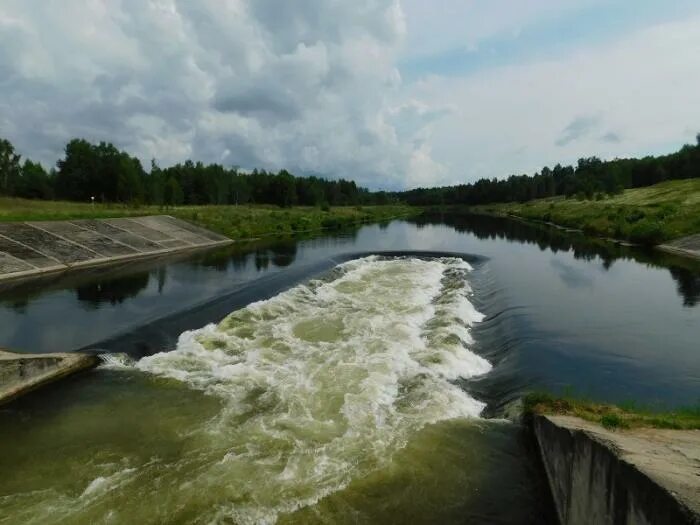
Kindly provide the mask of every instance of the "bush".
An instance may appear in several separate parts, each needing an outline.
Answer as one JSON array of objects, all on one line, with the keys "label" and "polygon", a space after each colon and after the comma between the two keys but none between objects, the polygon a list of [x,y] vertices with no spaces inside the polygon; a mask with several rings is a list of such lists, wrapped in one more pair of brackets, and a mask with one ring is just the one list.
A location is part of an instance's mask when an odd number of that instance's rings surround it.
[{"label": "bush", "polygon": [[600,420],[601,425],[607,429],[626,428],[629,426],[626,423],[619,415],[613,413],[609,413],[602,416]]},{"label": "bush", "polygon": [[662,227],[658,222],[648,219],[643,219],[632,226],[629,233],[629,239],[636,243],[647,245],[656,245],[663,241],[665,237]]},{"label": "bush", "polygon": [[632,211],[626,215],[626,219],[628,223],[632,224],[644,219],[645,215],[644,211],[636,209]]}]

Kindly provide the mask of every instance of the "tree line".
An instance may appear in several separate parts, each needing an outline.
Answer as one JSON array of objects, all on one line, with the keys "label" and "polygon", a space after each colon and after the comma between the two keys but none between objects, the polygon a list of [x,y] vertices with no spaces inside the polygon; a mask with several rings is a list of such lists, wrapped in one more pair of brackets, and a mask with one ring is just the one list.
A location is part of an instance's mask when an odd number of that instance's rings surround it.
[{"label": "tree line", "polygon": [[593,157],[579,159],[576,166],[563,166],[558,164],[552,168],[546,167],[532,175],[513,175],[505,179],[482,179],[473,183],[447,187],[419,188],[399,193],[395,196],[408,204],[419,205],[464,204],[473,205],[503,202],[523,202],[535,199],[558,196],[582,199],[598,199],[621,193],[624,189],[648,186],[668,180],[700,177],[700,133],[696,145],[685,145],[675,153],[655,157],[649,156],[639,159],[617,159],[606,161]]},{"label": "tree line", "polygon": [[150,171],[146,171],[138,159],[108,143],[93,144],[83,139],[73,139],[66,145],[64,156],[48,171],[40,164],[27,159],[23,161],[9,141],[0,139],[0,194],[31,199],[55,199],[88,202],[93,201],[136,205],[151,204],[164,206],[218,204],[272,204],[286,207],[295,205],[318,206],[332,206],[390,203],[389,196],[386,192],[371,192],[346,179],[330,180],[314,176],[298,177],[283,169],[276,173],[255,169],[251,172],[244,172],[237,168],[188,160],[163,169],[155,161],[151,162]]},{"label": "tree line", "polygon": [[163,169],[153,160],[149,171],[145,170],[138,159],[108,143],[93,144],[83,139],[73,139],[66,145],[64,156],[48,171],[40,164],[27,159],[23,162],[9,141],[0,139],[0,194],[33,199],[58,199],[88,202],[93,198],[99,202],[134,204],[154,204],[164,206],[198,204],[273,204],[286,207],[296,205],[318,206],[383,204],[401,202],[413,205],[432,205],[455,204],[472,205],[502,202],[523,202],[534,199],[557,196],[584,199],[597,199],[620,193],[625,189],[652,185],[667,180],[700,177],[700,133],[696,145],[684,145],[679,151],[667,155],[605,161],[596,157],[580,158],[576,165],[547,167],[532,175],[512,175],[506,179],[485,178],[472,183],[446,187],[420,188],[398,192],[372,192],[347,179],[331,180],[313,176],[298,177],[283,169],[276,173],[256,169],[246,173],[237,168],[188,160]]}]

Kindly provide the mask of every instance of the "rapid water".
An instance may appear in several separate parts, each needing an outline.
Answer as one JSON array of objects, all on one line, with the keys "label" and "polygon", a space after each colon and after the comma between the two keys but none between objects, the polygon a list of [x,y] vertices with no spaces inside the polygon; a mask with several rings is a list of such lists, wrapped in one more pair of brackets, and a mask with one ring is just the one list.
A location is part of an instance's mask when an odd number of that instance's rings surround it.
[{"label": "rapid water", "polygon": [[206,420],[181,428],[189,444],[180,459],[167,463],[157,457],[100,464],[95,477],[80,490],[19,493],[0,499],[3,509],[29,523],[64,522],[118,522],[177,521],[192,512],[187,502],[198,500],[196,522],[273,523],[282,515],[310,505],[390,465],[398,452],[427,425],[458,419],[466,421],[478,418],[485,405],[454,382],[487,373],[492,366],[470,350],[470,328],[484,317],[470,304],[469,264],[458,258],[423,259],[406,257],[394,258],[371,256],[341,264],[324,276],[234,312],[219,323],[183,333],[173,351],[155,354],[135,362],[108,355],[104,368],[145,374],[142,381],[174,381],[216,399],[218,407]]}]

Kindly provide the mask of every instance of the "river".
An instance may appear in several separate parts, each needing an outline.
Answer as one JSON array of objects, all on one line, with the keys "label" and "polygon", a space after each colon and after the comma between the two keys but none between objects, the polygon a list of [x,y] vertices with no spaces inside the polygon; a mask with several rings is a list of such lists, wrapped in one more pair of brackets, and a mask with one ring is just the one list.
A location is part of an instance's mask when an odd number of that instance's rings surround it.
[{"label": "river", "polygon": [[551,523],[552,507],[532,443],[519,425],[505,418],[522,392],[543,388],[613,402],[634,402],[664,408],[700,402],[700,265],[690,260],[616,245],[551,228],[502,219],[464,215],[433,215],[314,238],[226,248],[169,259],[96,270],[0,288],[0,346],[26,352],[83,350],[109,352],[97,370],[22,398],[0,410],[0,523]]}]

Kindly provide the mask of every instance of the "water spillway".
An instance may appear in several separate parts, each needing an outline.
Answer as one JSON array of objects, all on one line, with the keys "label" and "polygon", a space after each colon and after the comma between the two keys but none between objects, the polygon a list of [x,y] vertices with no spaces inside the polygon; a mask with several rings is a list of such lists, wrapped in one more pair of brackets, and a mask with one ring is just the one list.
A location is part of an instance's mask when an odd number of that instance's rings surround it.
[{"label": "water spillway", "polygon": [[429,423],[457,417],[477,417],[484,406],[449,380],[485,373],[491,366],[468,349],[470,324],[482,318],[468,303],[467,264],[458,259],[431,260],[369,257],[342,264],[325,279],[311,281],[231,314],[221,323],[183,334],[175,351],[144,358],[136,366],[141,370],[183,382],[222,399],[222,409],[206,430],[225,440],[227,451],[211,469],[217,471],[216,482],[228,485],[234,497],[245,501],[228,504],[218,511],[241,522],[270,521],[278,514],[312,503],[390,460],[393,452],[404,445],[410,434]]},{"label": "water spillway", "polygon": [[[36,522],[53,516],[75,524],[91,520],[271,523],[391,467],[397,456],[426,426],[452,421],[477,421],[485,405],[456,384],[456,380],[486,374],[492,365],[471,351],[471,327],[483,318],[470,301],[469,264],[458,257],[433,258],[370,256],[344,262],[322,276],[230,313],[222,322],[182,333],[175,349],[138,360],[109,358],[103,369],[126,373],[130,379],[169,391],[175,406],[158,415],[163,451],[158,455],[133,453],[134,443],[96,454],[99,459],[79,469],[84,486],[21,494],[3,501],[15,513]],[[116,451],[124,446],[131,451],[118,459]]]}]

